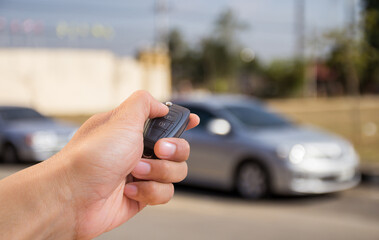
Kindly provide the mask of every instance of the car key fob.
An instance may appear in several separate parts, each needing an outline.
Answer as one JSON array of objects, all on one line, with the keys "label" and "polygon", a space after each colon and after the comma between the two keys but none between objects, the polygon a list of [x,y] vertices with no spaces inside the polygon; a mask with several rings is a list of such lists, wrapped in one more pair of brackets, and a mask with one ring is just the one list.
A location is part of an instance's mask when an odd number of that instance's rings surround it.
[{"label": "car key fob", "polygon": [[186,108],[169,102],[164,103],[169,107],[169,112],[166,116],[152,119],[150,119],[146,122],[143,134],[144,140],[144,149],[142,157],[147,158],[157,158],[154,152],[154,146],[157,141],[162,138],[180,137],[186,128],[189,122],[190,111]]}]

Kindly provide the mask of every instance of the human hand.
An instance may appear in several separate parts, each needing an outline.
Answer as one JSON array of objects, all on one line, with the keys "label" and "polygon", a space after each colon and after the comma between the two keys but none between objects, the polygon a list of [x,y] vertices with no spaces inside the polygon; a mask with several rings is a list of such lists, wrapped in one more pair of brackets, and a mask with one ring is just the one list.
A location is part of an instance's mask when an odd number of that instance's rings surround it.
[{"label": "human hand", "polygon": [[[47,161],[56,164],[60,162],[65,164],[65,181],[69,188],[72,205],[75,215],[76,239],[90,239],[114,228],[125,222],[141,210],[148,204],[153,205],[165,203],[169,201],[173,195],[174,191],[172,183],[182,181],[187,174],[187,166],[185,162],[189,155],[189,144],[183,139],[175,138],[159,140],[155,146],[155,153],[161,160],[141,159],[143,148],[143,132],[144,122],[149,118],[161,117],[168,113],[168,107],[154,99],[151,95],[143,91],[138,91],[131,96],[117,108],[112,111],[95,115],[85,122],[62,151]],[[188,129],[195,127],[199,122],[198,115],[191,114]],[[141,181],[126,183],[126,178],[130,173]]]}]

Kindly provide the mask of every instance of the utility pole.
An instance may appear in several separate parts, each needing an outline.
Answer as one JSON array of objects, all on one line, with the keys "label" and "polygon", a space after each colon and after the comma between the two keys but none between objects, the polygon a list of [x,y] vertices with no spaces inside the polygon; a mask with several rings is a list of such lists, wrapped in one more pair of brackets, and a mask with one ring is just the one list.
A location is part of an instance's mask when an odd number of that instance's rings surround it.
[{"label": "utility pole", "polygon": [[360,89],[359,78],[356,67],[354,63],[354,59],[356,54],[356,50],[354,45],[356,41],[356,0],[350,0],[348,3],[347,8],[346,21],[347,19],[348,35],[349,40],[348,53],[347,69],[348,77],[348,92],[352,97],[351,113],[352,121],[353,141],[356,146],[359,146],[361,142],[361,132],[360,109]]},{"label": "utility pole", "polygon": [[160,48],[167,50],[167,40],[169,24],[169,19],[168,15],[169,11],[169,4],[168,0],[155,0],[154,11],[155,24],[154,35],[154,43],[155,47]]},{"label": "utility pole", "polygon": [[302,64],[303,72],[303,77],[304,81],[303,86],[303,96],[316,96],[317,91],[316,80],[316,72],[317,70],[315,65],[309,68],[305,60],[305,48],[306,50],[305,43],[305,26],[306,18],[305,14],[306,6],[306,0],[294,0],[294,23],[295,45],[295,55],[298,61]]},{"label": "utility pole", "polygon": [[348,58],[346,63],[346,70],[348,74],[347,90],[348,94],[355,96],[359,95],[359,81],[356,69],[354,63],[354,58],[356,54],[356,50],[354,45],[356,42],[356,5],[355,7],[356,1],[354,0],[350,0],[345,3],[347,3],[346,8],[345,19],[347,31],[347,38],[348,50],[347,54]]},{"label": "utility pole", "polygon": [[295,4],[294,15],[295,13],[294,20],[294,29],[296,37],[295,48],[295,53],[297,57],[301,60],[303,60],[304,56],[305,48],[305,0],[295,0]]}]

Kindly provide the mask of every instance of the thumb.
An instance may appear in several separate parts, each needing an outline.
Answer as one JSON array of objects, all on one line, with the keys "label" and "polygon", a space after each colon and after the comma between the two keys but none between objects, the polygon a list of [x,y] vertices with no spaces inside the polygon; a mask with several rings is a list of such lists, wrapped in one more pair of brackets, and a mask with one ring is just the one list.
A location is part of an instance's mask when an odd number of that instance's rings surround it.
[{"label": "thumb", "polygon": [[132,126],[138,129],[143,129],[144,124],[147,119],[150,118],[162,117],[168,113],[168,107],[154,98],[146,91],[140,90],[135,92],[128,98],[119,106],[115,109],[114,109],[112,114],[116,120],[128,126]]}]

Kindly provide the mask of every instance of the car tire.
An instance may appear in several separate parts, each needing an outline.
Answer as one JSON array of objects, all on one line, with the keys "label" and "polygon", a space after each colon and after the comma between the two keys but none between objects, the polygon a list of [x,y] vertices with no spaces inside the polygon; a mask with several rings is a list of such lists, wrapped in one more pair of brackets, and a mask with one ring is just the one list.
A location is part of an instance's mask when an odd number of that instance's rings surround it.
[{"label": "car tire", "polygon": [[268,175],[266,170],[259,164],[253,161],[249,161],[242,164],[237,170],[235,186],[237,193],[244,198],[249,199],[258,199],[263,197],[267,195],[269,191]]},{"label": "car tire", "polygon": [[9,144],[5,144],[2,149],[1,156],[0,155],[1,160],[5,163],[17,163],[19,159],[18,156],[17,150],[16,149],[13,145]]}]

